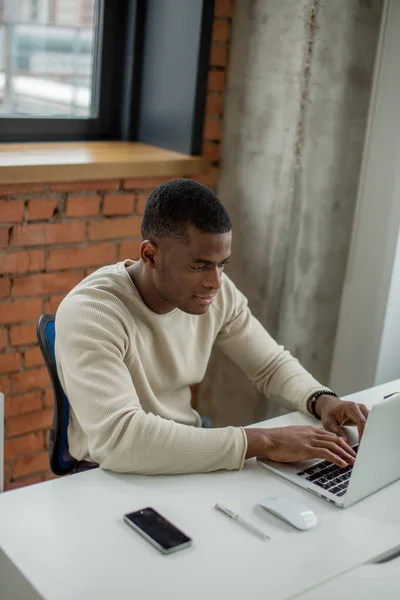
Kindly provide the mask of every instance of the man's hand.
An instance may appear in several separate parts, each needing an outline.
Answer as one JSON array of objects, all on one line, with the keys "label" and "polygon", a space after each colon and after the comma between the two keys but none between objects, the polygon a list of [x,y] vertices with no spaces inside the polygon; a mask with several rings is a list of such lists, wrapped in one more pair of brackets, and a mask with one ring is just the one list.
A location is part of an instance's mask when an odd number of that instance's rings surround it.
[{"label": "man's hand", "polygon": [[244,429],[248,443],[248,448],[245,459],[256,456],[269,459],[278,462],[291,462],[318,458],[327,460],[341,467],[345,467],[349,464],[354,464],[356,454],[344,439],[319,427],[307,426],[291,426],[269,429]]},{"label": "man's hand", "polygon": [[356,425],[359,433],[359,439],[361,439],[365,426],[369,411],[365,405],[347,401],[343,401],[336,397],[324,394],[317,398],[315,405],[315,409],[317,413],[321,418],[321,423],[326,430],[334,433],[346,440],[346,435],[342,427],[344,425]]}]

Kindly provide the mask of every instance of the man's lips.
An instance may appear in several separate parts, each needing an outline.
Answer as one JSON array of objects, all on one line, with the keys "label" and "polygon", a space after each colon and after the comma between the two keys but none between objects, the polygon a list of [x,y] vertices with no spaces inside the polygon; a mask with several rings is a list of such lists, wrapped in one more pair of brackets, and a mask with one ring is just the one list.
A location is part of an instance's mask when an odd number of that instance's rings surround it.
[{"label": "man's lips", "polygon": [[194,298],[200,302],[207,305],[210,304],[212,304],[215,298],[215,294],[213,295],[205,296],[201,296],[195,295]]}]

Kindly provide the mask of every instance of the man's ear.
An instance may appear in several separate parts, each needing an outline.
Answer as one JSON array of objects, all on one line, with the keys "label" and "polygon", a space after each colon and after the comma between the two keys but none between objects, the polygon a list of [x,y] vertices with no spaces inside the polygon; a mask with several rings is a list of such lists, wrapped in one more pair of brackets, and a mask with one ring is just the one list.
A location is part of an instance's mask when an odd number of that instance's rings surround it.
[{"label": "man's ear", "polygon": [[153,241],[148,240],[144,240],[141,245],[140,251],[141,259],[147,269],[155,269],[156,258],[159,251],[157,244]]}]

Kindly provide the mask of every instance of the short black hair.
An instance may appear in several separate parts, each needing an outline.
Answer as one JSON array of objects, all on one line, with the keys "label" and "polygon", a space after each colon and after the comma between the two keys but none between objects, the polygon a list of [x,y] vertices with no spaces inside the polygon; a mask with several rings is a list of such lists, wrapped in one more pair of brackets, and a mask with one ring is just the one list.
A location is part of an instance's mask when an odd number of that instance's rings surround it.
[{"label": "short black hair", "polygon": [[187,241],[187,229],[189,225],[194,226],[199,232],[220,234],[229,232],[232,228],[231,221],[227,211],[213,192],[205,186],[192,180],[183,178],[169,181],[160,185],[154,189],[148,198],[144,211],[141,229],[143,239],[150,239],[160,237],[173,237],[184,243]]}]

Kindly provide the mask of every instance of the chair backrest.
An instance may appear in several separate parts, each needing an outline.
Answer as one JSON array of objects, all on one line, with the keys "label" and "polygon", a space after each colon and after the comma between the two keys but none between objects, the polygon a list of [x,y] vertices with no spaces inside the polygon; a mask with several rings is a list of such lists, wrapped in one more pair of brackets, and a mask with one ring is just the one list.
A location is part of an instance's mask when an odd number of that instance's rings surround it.
[{"label": "chair backrest", "polygon": [[55,316],[50,314],[43,314],[39,319],[37,326],[37,335],[39,344],[52,384],[54,395],[54,411],[52,429],[50,430],[49,443],[49,456],[51,471],[57,475],[64,475],[72,472],[78,466],[78,461],[69,454],[67,431],[69,420],[69,402],[67,397],[63,390],[58,376],[55,357]]}]

